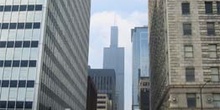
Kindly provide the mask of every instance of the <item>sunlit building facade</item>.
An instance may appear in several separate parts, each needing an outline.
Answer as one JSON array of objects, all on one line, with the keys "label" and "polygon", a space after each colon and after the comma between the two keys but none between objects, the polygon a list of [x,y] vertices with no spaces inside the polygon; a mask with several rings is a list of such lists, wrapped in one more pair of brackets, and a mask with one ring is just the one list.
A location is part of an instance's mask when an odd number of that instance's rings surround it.
[{"label": "sunlit building facade", "polygon": [[72,110],[85,110],[86,108],[87,69],[88,51],[89,37],[90,0],[82,1],[45,0],[0,0],[0,109],[3,110],[13,109],[30,110],[63,110],[68,107]]},{"label": "sunlit building facade", "polygon": [[150,34],[150,54],[151,100],[151,109],[155,110],[220,110],[220,63],[219,57],[220,57],[220,20],[220,0],[150,0],[151,7],[150,8]]}]

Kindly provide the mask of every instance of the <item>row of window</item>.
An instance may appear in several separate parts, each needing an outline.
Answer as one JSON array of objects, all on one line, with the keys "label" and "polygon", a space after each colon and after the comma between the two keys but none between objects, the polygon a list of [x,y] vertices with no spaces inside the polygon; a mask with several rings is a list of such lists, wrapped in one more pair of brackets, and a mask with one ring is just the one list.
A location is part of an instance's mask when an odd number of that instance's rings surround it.
[{"label": "row of window", "polygon": [[[188,108],[196,108],[197,106],[197,100],[196,93],[188,93],[187,95],[186,93],[187,104]],[[220,94],[213,94],[213,101],[214,107],[220,107]]]},{"label": "row of window", "polygon": [[[205,1],[205,13],[208,14],[213,14],[213,2],[211,1]],[[187,15],[190,14],[190,3],[189,2],[186,2],[182,3],[182,13],[183,15]],[[216,4],[217,8],[217,13],[220,14],[220,2],[218,1],[216,2],[217,6]]]},{"label": "row of window", "polygon": [[[193,53],[194,55],[193,45],[184,45],[184,57],[187,58],[193,58],[194,57]],[[217,58],[218,57],[217,50],[217,44],[209,44],[208,48],[209,46],[209,52],[208,50],[209,54],[209,57],[212,58]]]},{"label": "row of window", "polygon": [[[207,22],[207,34],[208,36],[212,36],[215,35],[215,22]],[[188,23],[183,23],[183,35],[192,35],[192,27],[191,23],[187,22]]]},{"label": "row of window", "polygon": [[5,11],[5,12],[14,11],[41,11],[42,9],[42,5],[7,5],[5,6],[0,6],[0,12]]},{"label": "row of window", "polygon": [[[186,82],[195,82],[195,68],[193,67],[187,67],[185,70],[185,74]],[[217,67],[213,67],[209,70],[211,70],[211,74],[210,72],[211,77],[211,81],[214,82],[220,82],[220,75],[219,68]]]},{"label": "row of window", "polygon": [[22,108],[31,109],[32,107],[33,102],[27,101],[23,102],[25,101],[0,101],[0,108]]},{"label": "row of window", "polygon": [[27,22],[29,23],[0,23],[0,29],[40,29],[40,23],[39,22],[33,23]]},{"label": "row of window", "polygon": [[0,60],[0,67],[36,67],[36,65],[37,61],[35,60],[20,60],[22,61],[17,60],[11,61],[13,60],[4,60],[6,61]]},{"label": "row of window", "polygon": [[38,41],[0,41],[0,48],[6,48],[4,47],[11,48],[15,47],[18,48],[23,48],[21,47],[26,48],[30,48],[28,47],[37,48],[38,46]]},{"label": "row of window", "polygon": [[3,80],[1,81],[0,79],[0,86],[3,87],[11,87],[15,88],[18,87],[22,87],[33,88],[34,86],[34,84],[35,82],[31,80],[25,81],[27,80],[18,80],[20,81],[16,80],[9,80],[11,81],[7,80]]}]

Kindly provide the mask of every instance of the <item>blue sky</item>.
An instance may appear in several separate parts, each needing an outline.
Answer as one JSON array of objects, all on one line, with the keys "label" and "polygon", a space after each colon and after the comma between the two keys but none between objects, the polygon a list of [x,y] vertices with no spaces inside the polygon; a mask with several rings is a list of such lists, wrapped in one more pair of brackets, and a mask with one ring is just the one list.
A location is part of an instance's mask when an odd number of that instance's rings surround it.
[{"label": "blue sky", "polygon": [[132,85],[131,81],[132,77],[131,70],[131,51],[132,53],[131,46],[131,39],[130,41],[131,33],[131,29],[137,26],[142,26],[147,25],[148,21],[147,10],[147,0],[92,0],[91,17],[90,31],[89,64],[92,68],[102,68],[103,58],[103,49],[104,47],[108,47],[110,43],[110,26],[115,25],[117,25],[119,29],[119,46],[121,47],[125,47],[125,110],[131,110],[131,106],[132,96],[131,92]]}]

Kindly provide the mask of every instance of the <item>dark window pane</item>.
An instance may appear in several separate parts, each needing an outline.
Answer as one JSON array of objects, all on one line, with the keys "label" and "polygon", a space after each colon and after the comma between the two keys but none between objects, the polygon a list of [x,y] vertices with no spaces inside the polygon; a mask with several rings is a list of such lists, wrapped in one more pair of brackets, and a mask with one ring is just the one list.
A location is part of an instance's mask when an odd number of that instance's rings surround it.
[{"label": "dark window pane", "polygon": [[33,11],[34,9],[34,5],[28,5],[28,11]]},{"label": "dark window pane", "polygon": [[213,9],[212,2],[205,2],[205,10],[206,14],[212,14],[213,13]]},{"label": "dark window pane", "polygon": [[19,67],[20,61],[16,60],[14,61],[13,62],[13,67]]},{"label": "dark window pane", "polygon": [[20,11],[26,11],[27,10],[27,6],[25,5],[21,5],[20,7]]},{"label": "dark window pane", "polygon": [[32,23],[26,23],[25,25],[25,29],[32,29]]},{"label": "dark window pane", "polygon": [[31,47],[38,47],[38,41],[32,41],[31,43]]},{"label": "dark window pane", "polygon": [[6,41],[0,41],[0,47],[5,47],[6,45]]},{"label": "dark window pane", "polygon": [[25,103],[21,101],[17,101],[16,104],[16,108],[23,108],[24,104]]},{"label": "dark window pane", "polygon": [[220,2],[218,0],[217,3],[217,13],[220,14]]},{"label": "dark window pane", "polygon": [[2,25],[2,29],[8,29],[9,25],[9,23],[3,23]]},{"label": "dark window pane", "polygon": [[20,80],[18,84],[18,87],[26,87],[26,81],[24,80]]},{"label": "dark window pane", "polygon": [[2,12],[4,8],[4,6],[0,6],[0,12]]},{"label": "dark window pane", "polygon": [[13,48],[14,46],[14,41],[8,41],[7,44],[8,49],[9,48]]},{"label": "dark window pane", "polygon": [[24,23],[18,23],[18,29],[24,29]]},{"label": "dark window pane", "polygon": [[207,35],[212,36],[210,35],[215,35],[215,23],[213,22],[207,22]]},{"label": "dark window pane", "polygon": [[32,60],[30,61],[29,62],[29,67],[36,67],[36,61]]},{"label": "dark window pane", "polygon": [[187,104],[189,108],[195,108],[196,106],[196,94],[187,94]]},{"label": "dark window pane", "polygon": [[0,22],[0,29],[2,29],[2,24]]},{"label": "dark window pane", "polygon": [[10,87],[17,87],[18,81],[16,80],[11,80],[10,83]]},{"label": "dark window pane", "polygon": [[195,74],[194,70],[196,69],[193,68],[186,68],[185,72],[186,70],[186,80],[187,82],[191,82],[195,81]]},{"label": "dark window pane", "polygon": [[25,61],[21,61],[21,67],[27,67],[28,65],[28,61],[26,59]]},{"label": "dark window pane", "polygon": [[182,3],[182,14],[190,14],[190,3]]},{"label": "dark window pane", "polygon": [[28,88],[33,87],[34,87],[34,81],[27,81],[27,87],[30,87]]},{"label": "dark window pane", "polygon": [[14,108],[15,106],[15,101],[8,101],[8,108]]},{"label": "dark window pane", "polygon": [[9,87],[9,80],[3,80],[2,83],[2,87]]},{"label": "dark window pane", "polygon": [[0,61],[0,67],[3,67],[4,61]]},{"label": "dark window pane", "polygon": [[192,34],[192,30],[191,23],[183,23],[183,35],[191,35]]},{"label": "dark window pane", "polygon": [[11,6],[5,6],[4,12],[5,11],[11,11]]},{"label": "dark window pane", "polygon": [[18,11],[19,10],[19,6],[18,5],[14,5],[12,8],[12,11]]},{"label": "dark window pane", "polygon": [[32,107],[32,102],[25,102],[25,108],[27,109],[31,109]]},{"label": "dark window pane", "polygon": [[7,59],[4,63],[4,67],[11,67],[12,61],[8,60]]},{"label": "dark window pane", "polygon": [[16,41],[15,43],[15,47],[22,47],[22,41]]},{"label": "dark window pane", "polygon": [[16,29],[16,27],[17,23],[10,23],[10,29]]},{"label": "dark window pane", "polygon": [[40,27],[40,23],[34,23],[33,29],[34,28],[35,29],[39,29]]},{"label": "dark window pane", "polygon": [[23,47],[30,47],[30,41],[24,41],[23,43]]},{"label": "dark window pane", "polygon": [[41,11],[42,9],[42,5],[36,5],[35,10],[37,11]]},{"label": "dark window pane", "polygon": [[0,101],[0,108],[6,108],[6,101]]}]

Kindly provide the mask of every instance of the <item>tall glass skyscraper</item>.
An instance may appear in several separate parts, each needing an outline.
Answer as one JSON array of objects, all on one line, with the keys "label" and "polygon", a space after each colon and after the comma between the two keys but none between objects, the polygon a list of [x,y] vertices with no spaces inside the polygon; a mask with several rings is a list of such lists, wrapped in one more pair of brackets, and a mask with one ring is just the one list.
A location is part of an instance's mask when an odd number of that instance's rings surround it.
[{"label": "tall glass skyscraper", "polygon": [[149,76],[149,72],[148,74],[149,68],[149,54],[148,37],[148,27],[136,27],[130,31],[132,31],[131,37],[132,45],[132,72],[133,76],[132,88],[132,110],[139,110],[139,100],[138,96],[139,90],[138,88],[139,84],[139,80],[140,76]]},{"label": "tall glass skyscraper", "polygon": [[87,69],[89,34],[90,4],[90,0],[80,0],[76,1],[70,0],[0,0],[0,109],[3,110],[15,109],[24,110],[63,110],[68,107],[72,110],[85,110],[86,108]]},{"label": "tall glass skyscraper", "polygon": [[106,69],[114,69],[116,74],[116,98],[117,106],[116,110],[124,110],[124,48],[120,47],[118,47],[118,27],[116,26],[112,26],[111,29],[111,40],[110,47],[106,48],[104,48],[104,57],[103,68]]}]

